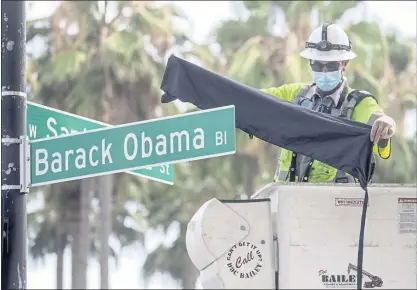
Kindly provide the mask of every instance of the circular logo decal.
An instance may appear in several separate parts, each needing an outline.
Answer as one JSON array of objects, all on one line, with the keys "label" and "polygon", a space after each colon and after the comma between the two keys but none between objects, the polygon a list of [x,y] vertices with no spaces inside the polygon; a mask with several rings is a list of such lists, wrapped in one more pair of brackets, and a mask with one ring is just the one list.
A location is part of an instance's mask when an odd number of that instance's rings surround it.
[{"label": "circular logo decal", "polygon": [[242,279],[248,279],[252,278],[257,275],[260,271],[262,267],[263,258],[260,249],[255,245],[249,242],[240,242],[232,247],[228,252],[226,257],[227,263],[228,268],[233,275],[238,277]]}]

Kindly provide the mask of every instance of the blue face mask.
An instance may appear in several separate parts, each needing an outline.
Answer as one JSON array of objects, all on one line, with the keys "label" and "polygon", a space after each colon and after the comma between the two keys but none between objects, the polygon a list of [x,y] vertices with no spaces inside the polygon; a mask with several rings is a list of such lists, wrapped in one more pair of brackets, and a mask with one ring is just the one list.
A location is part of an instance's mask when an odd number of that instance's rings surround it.
[{"label": "blue face mask", "polygon": [[324,72],[313,72],[314,74],[314,81],[318,87],[319,88],[323,91],[330,91],[337,87],[337,86],[341,81],[342,76],[342,72],[343,71],[339,70],[338,71]]}]

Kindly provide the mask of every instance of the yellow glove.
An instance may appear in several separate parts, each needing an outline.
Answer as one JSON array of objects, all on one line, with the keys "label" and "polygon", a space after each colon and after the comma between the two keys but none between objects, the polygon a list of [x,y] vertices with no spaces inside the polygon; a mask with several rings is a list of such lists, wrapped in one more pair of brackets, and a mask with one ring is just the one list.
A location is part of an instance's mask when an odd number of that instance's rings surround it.
[{"label": "yellow glove", "polygon": [[396,123],[391,117],[384,115],[380,117],[373,123],[371,131],[370,138],[371,142],[377,143],[382,139],[388,139],[392,137],[395,133],[396,127]]}]

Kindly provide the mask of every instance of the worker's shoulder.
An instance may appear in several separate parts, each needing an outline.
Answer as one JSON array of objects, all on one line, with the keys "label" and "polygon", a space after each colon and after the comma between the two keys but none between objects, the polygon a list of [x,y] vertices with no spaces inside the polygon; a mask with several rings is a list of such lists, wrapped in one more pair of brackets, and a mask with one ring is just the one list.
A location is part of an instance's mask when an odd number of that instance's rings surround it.
[{"label": "worker's shoulder", "polygon": [[354,108],[354,112],[352,118],[355,120],[361,120],[363,117],[365,122],[368,120],[371,115],[375,114],[379,114],[383,113],[383,108],[379,105],[377,100],[375,96],[371,93],[367,91],[363,90],[359,90],[349,89],[348,92],[348,100],[354,99],[354,103],[350,103]]},{"label": "worker's shoulder", "polygon": [[295,97],[300,91],[303,87],[307,86],[307,84],[301,83],[287,83],[289,84],[284,84],[280,86],[276,87],[263,88],[261,91],[265,92],[274,96],[284,99],[291,100],[295,98]]},{"label": "worker's shoulder", "polygon": [[365,104],[378,104],[378,101],[374,94],[371,93],[365,90],[362,90],[354,89],[350,87],[348,87],[347,96],[348,100],[355,99],[356,104],[362,103]]}]

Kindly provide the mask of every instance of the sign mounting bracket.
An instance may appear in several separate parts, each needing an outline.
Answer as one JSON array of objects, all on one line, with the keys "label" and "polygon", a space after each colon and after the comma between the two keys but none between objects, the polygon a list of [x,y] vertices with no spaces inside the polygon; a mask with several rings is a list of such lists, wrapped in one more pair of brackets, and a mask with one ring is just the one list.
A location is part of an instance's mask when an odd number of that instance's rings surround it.
[{"label": "sign mounting bracket", "polygon": [[19,145],[20,147],[20,192],[24,193],[28,193],[29,192],[29,188],[31,184],[31,157],[30,146],[31,142],[28,137],[27,135],[19,137],[21,141]]}]

